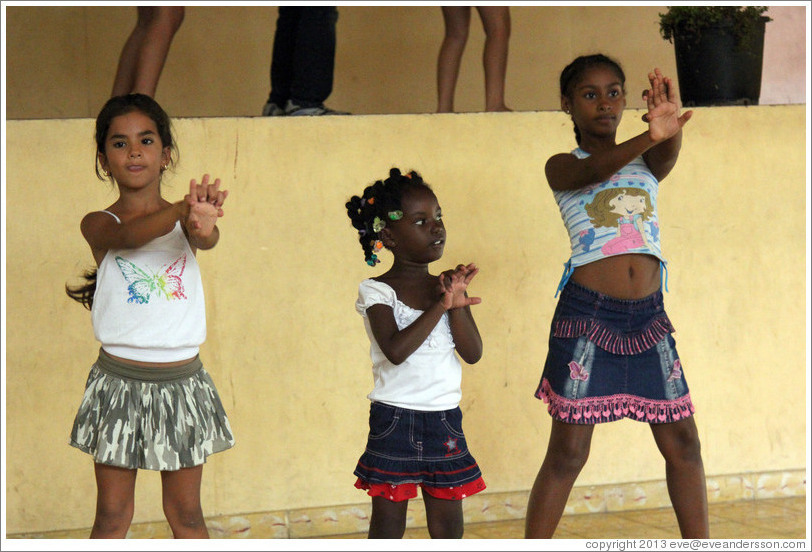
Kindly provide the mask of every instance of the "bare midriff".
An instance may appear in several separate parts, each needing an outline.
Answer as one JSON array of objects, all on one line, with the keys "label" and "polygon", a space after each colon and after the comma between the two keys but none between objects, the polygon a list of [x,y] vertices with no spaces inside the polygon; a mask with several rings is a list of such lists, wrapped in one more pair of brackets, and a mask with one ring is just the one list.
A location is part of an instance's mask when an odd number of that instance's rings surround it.
[{"label": "bare midriff", "polygon": [[661,285],[660,266],[660,260],[653,256],[642,254],[626,254],[606,258],[575,268],[572,274],[571,278],[575,283],[600,293],[619,299],[629,300],[643,298],[659,290]]}]

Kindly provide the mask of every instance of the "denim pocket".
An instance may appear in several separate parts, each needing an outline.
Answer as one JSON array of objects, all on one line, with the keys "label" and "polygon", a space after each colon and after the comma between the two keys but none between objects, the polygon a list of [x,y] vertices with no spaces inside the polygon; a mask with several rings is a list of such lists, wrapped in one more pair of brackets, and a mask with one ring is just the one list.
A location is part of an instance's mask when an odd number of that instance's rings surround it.
[{"label": "denim pocket", "polygon": [[401,409],[396,407],[372,403],[370,409],[369,427],[370,425],[369,439],[381,439],[391,434],[396,428],[401,416]]},{"label": "denim pocket", "polygon": [[450,411],[443,412],[441,420],[443,425],[448,432],[455,437],[464,438],[464,436],[461,424],[462,420],[462,411],[458,408]]}]

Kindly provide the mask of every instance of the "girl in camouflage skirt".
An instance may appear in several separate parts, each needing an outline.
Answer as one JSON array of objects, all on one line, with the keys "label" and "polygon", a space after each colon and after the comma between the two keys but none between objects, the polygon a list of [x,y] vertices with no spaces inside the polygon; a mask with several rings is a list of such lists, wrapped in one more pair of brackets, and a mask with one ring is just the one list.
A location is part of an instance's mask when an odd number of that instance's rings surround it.
[{"label": "girl in camouflage skirt", "polygon": [[125,538],[133,518],[136,474],[139,468],[161,471],[164,514],[176,538],[208,538],[200,501],[201,471],[208,455],[228,449],[234,444],[231,428],[212,379],[197,356],[206,335],[205,304],[196,251],[214,248],[219,239],[218,219],[228,192],[220,189],[220,180],[205,175],[199,184],[192,178],[189,192],[182,201],[170,203],[161,196],[161,174],[174,162],[176,151],[168,116],[151,97],[140,94],[111,97],[96,119],[96,175],[117,185],[120,197],[105,210],[89,212],[81,222],[81,231],[90,247],[98,268],[85,273],[86,285],[66,288],[68,295],[85,305],[91,312],[95,337],[101,344],[99,356],[91,369],[70,437],[70,444],[94,457],[98,505],[90,538]]}]

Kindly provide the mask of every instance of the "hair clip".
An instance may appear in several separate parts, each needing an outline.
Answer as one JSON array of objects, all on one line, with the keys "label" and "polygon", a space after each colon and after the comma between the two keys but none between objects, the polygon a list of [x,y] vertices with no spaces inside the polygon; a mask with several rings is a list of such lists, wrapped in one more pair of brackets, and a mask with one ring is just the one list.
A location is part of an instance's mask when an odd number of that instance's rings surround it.
[{"label": "hair clip", "polygon": [[386,225],[385,221],[381,220],[380,218],[376,216],[373,221],[373,232],[378,233],[384,229]]},{"label": "hair clip", "polygon": [[403,214],[401,210],[398,210],[394,211],[390,211],[388,214],[389,218],[393,221],[395,221],[400,220],[403,216]]}]

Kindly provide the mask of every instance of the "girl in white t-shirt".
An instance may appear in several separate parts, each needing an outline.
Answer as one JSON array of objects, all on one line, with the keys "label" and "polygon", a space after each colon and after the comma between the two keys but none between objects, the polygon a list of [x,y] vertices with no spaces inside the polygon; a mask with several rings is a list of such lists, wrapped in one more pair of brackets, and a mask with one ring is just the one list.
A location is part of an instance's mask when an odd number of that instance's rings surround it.
[{"label": "girl in white t-shirt", "polygon": [[377,181],[346,203],[347,213],[358,233],[367,263],[373,267],[380,262],[377,255],[385,246],[395,257],[390,271],[360,283],[356,308],[365,323],[373,366],[374,389],[370,394],[370,429],[366,449],[355,468],[356,487],[367,491],[373,499],[369,538],[401,538],[405,530],[408,500],[417,496],[417,486],[421,487],[431,538],[461,538],[463,533],[462,499],[485,488],[479,467],[468,449],[461,425],[461,365],[454,352],[471,365],[481,358],[483,344],[469,307],[482,301],[466,294],[467,287],[479,270],[474,264],[461,265],[435,276],[429,273],[428,264],[441,258],[447,237],[437,196],[415,171],[404,174],[393,167],[388,179]]}]

